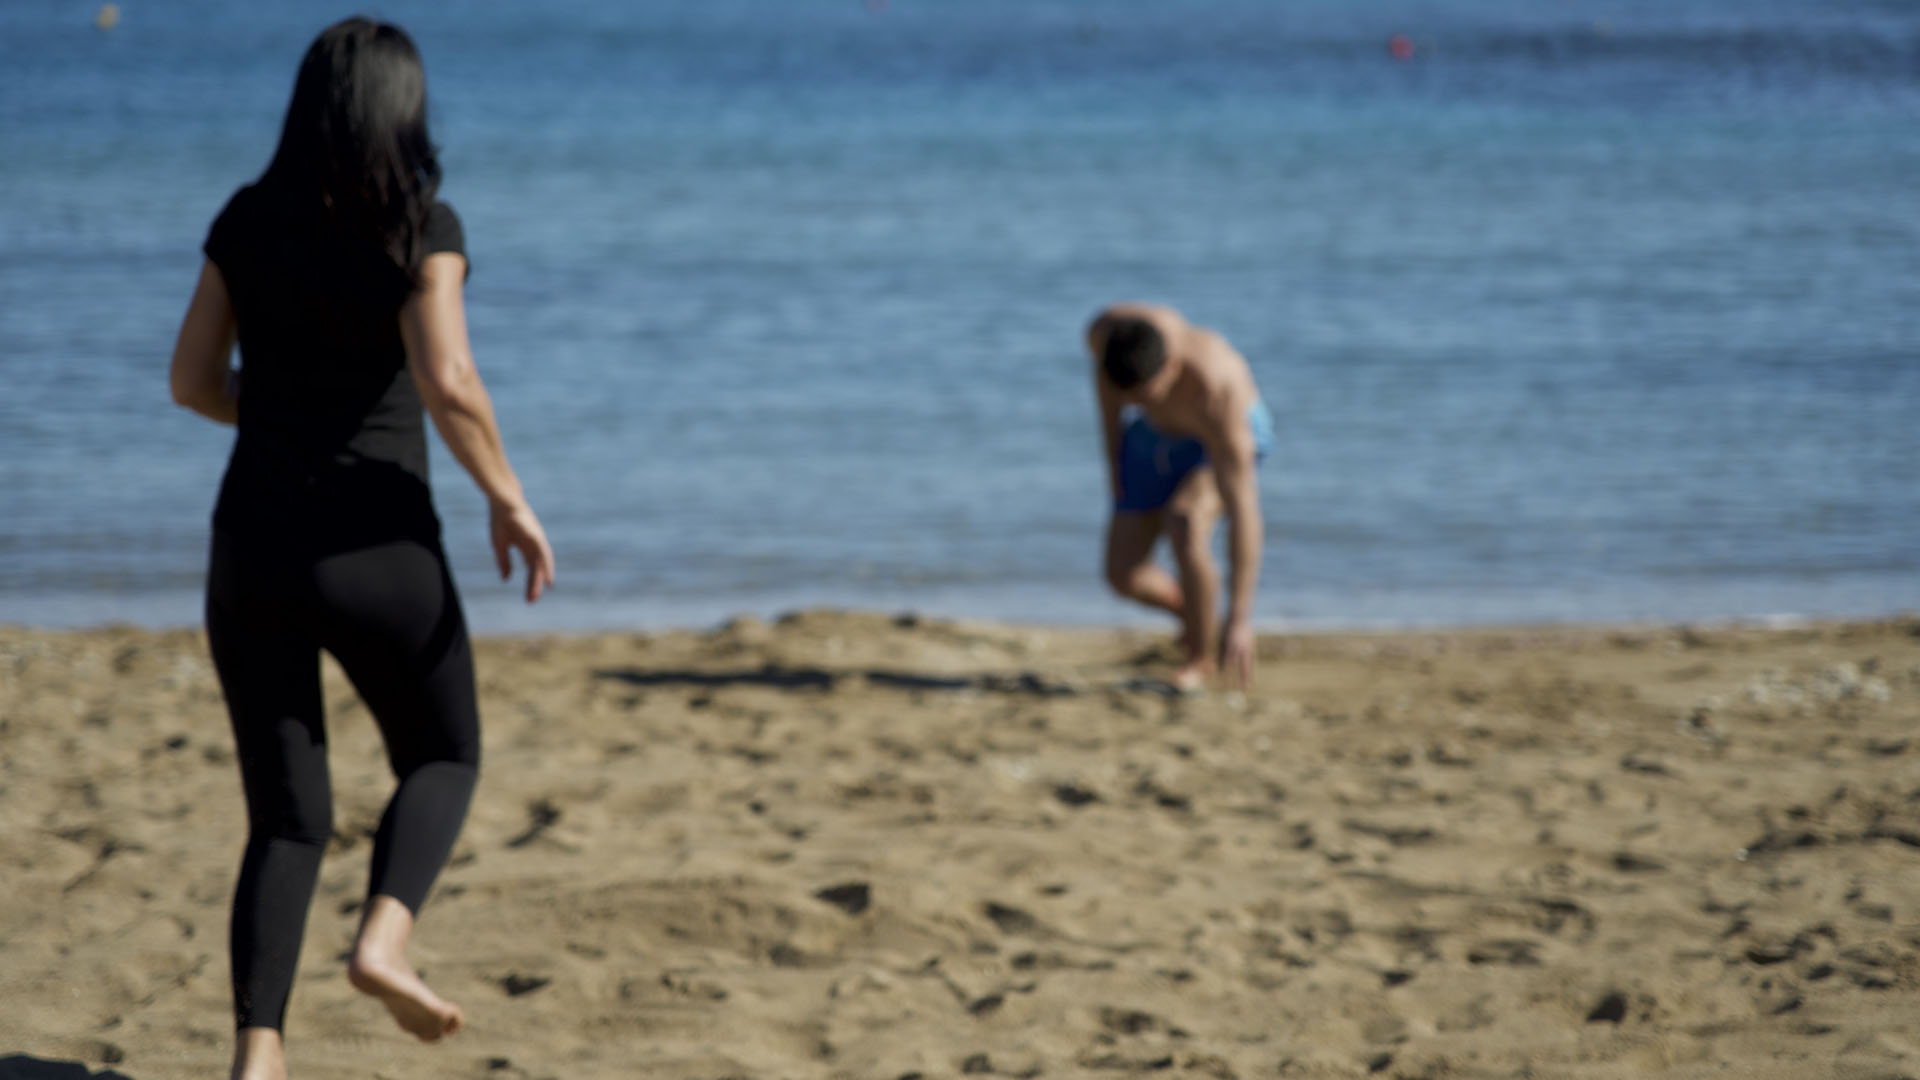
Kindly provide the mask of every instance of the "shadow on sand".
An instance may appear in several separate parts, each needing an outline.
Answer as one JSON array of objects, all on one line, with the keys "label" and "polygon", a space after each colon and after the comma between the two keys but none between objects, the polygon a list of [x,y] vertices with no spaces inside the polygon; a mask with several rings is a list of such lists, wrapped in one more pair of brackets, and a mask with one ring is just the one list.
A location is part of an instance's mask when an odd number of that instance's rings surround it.
[{"label": "shadow on sand", "polygon": [[1047,677],[1034,672],[942,675],[883,669],[833,671],[814,667],[790,667],[770,664],[759,668],[727,671],[651,670],[632,668],[598,669],[595,677],[621,681],[633,686],[654,688],[679,686],[712,689],[743,686],[791,690],[830,691],[842,685],[864,682],[867,686],[910,692],[972,692],[1034,697],[1068,697],[1100,690],[1163,692],[1164,684],[1154,680],[1134,679],[1112,684],[1096,685]]},{"label": "shadow on sand", "polygon": [[70,1061],[50,1061],[22,1054],[0,1057],[0,1080],[132,1080],[124,1074],[110,1069],[95,1073],[86,1064]]}]

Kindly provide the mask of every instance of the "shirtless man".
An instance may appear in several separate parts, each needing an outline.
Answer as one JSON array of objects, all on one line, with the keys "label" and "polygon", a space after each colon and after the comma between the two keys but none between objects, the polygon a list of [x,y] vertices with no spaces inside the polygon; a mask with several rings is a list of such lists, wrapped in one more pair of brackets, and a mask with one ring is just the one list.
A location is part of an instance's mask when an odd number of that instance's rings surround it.
[{"label": "shirtless man", "polygon": [[[1172,679],[1178,689],[1197,689],[1216,671],[1214,657],[1235,686],[1244,689],[1251,681],[1255,645],[1251,619],[1263,543],[1263,525],[1254,468],[1272,445],[1272,418],[1260,397],[1245,359],[1216,332],[1191,324],[1169,307],[1128,303],[1106,308],[1087,328],[1115,508],[1107,535],[1105,575],[1116,593],[1181,618],[1184,663]],[[1229,518],[1229,600],[1216,651],[1213,627],[1219,579],[1209,544],[1222,511]],[[1153,562],[1153,548],[1164,531],[1180,571],[1177,581]]]}]

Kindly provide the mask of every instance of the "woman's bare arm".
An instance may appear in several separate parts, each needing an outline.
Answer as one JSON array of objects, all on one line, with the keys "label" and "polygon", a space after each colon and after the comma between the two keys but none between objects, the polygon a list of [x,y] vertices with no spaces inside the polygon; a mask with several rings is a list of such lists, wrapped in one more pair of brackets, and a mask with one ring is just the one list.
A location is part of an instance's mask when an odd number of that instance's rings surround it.
[{"label": "woman's bare arm", "polygon": [[530,603],[554,582],[553,556],[542,528],[506,458],[488,393],[474,364],[464,315],[463,286],[467,260],[458,253],[443,252],[430,255],[422,262],[419,287],[402,309],[400,321],[410,372],[428,413],[453,455],[479,487],[489,502],[491,540],[503,580],[511,575],[510,549],[519,549],[528,567],[527,598]]},{"label": "woman's bare arm", "polygon": [[237,334],[237,322],[229,294],[219,269],[209,260],[203,262],[201,273],[178,335],[170,367],[170,388],[173,401],[214,421],[231,425],[238,421],[237,391],[230,360]]}]

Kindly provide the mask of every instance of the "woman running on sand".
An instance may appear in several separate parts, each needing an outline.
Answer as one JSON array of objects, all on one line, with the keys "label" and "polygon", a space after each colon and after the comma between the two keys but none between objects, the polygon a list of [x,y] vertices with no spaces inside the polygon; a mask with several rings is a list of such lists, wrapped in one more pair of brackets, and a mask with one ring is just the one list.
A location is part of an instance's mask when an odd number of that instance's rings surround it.
[{"label": "woman running on sand", "polygon": [[[232,909],[230,945],[237,1028],[234,1080],[278,1080],[286,1075],[281,1034],[308,909],[332,820],[319,671],[320,649],[334,655],[377,720],[398,785],[374,837],[369,894],[348,968],[352,985],[382,1002],[405,1030],[429,1042],[460,1029],[463,1013],[425,986],[404,957],[411,926],[464,821],[477,773],[480,744],[472,654],[429,493],[422,406],[489,502],[491,541],[504,579],[517,549],[526,563],[529,603],[555,580],[550,546],[505,457],[487,393],[472,363],[461,294],[467,269],[460,221],[436,196],[440,171],[427,130],[424,74],[416,47],[399,27],[354,17],[325,30],[304,55],[276,153],[260,180],[239,189],[210,227],[203,266],[173,354],[170,385],[176,402],[239,430],[214,513],[206,608],[208,638],[231,718],[251,828]],[[228,368],[236,338],[243,366]]]}]

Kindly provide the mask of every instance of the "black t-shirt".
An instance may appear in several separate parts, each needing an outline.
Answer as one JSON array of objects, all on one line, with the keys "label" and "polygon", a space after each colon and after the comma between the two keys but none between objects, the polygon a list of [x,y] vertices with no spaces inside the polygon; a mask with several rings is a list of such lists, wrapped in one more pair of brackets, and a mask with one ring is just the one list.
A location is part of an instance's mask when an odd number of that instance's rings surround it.
[{"label": "black t-shirt", "polygon": [[[412,279],[372,243],[344,232],[318,201],[293,199],[260,183],[241,188],[212,223],[204,254],[220,269],[237,317],[241,365],[237,439],[214,514],[215,527],[239,537],[259,537],[308,548],[316,544],[336,549],[397,538],[437,538],[438,527],[427,489],[428,462],[422,405],[409,373],[397,315],[414,288]],[[451,207],[436,202],[428,217],[422,253],[465,252],[462,228]]]}]

